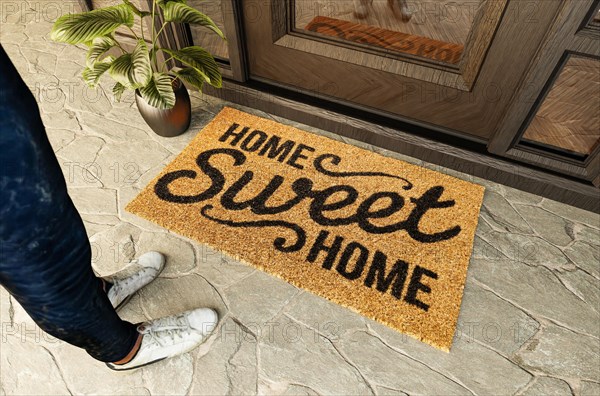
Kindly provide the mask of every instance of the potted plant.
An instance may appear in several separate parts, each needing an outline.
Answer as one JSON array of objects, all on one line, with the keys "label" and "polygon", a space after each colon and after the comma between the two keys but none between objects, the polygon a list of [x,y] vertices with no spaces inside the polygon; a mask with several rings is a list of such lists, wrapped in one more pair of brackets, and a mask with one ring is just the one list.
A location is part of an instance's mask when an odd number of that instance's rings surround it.
[{"label": "potted plant", "polygon": [[[122,95],[128,88],[136,92],[136,103],[143,118],[156,133],[162,136],[176,136],[188,129],[191,119],[191,106],[189,96],[182,80],[201,90],[204,82],[218,88],[222,86],[222,78],[217,63],[209,52],[197,45],[175,50],[159,47],[157,42],[166,25],[171,22],[185,23],[204,26],[225,40],[222,32],[209,17],[186,4],[186,0],[153,0],[151,12],[141,11],[128,0],[123,0],[123,4],[116,5],[78,14],[70,14],[62,16],[54,23],[51,33],[51,40],[73,44],[85,44],[88,48],[83,78],[88,85],[95,88],[103,74],[108,73],[116,82],[112,90],[116,100],[120,101]],[[120,26],[129,29],[137,41],[132,51],[128,52],[116,39],[114,33]],[[167,60],[176,59],[186,67],[167,69],[166,62],[159,62],[157,54],[163,52]],[[157,12],[162,12],[165,22],[158,30],[154,23]],[[144,20],[151,24],[151,38],[144,37]],[[142,34],[139,36],[132,30],[137,16]],[[109,51],[119,52],[116,56],[108,55]]]}]

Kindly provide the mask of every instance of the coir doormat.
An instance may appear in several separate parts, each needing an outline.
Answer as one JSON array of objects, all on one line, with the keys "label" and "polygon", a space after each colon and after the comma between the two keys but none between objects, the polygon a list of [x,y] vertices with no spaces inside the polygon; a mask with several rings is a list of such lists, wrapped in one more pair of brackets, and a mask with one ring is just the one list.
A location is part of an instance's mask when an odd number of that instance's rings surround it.
[{"label": "coir doormat", "polygon": [[276,276],[444,350],[450,349],[460,307],[464,284],[484,189],[475,184],[236,110],[226,107],[198,134],[181,154],[171,163],[127,206],[127,210],[183,235],[216,248]]},{"label": "coir doormat", "polygon": [[449,43],[424,37],[390,30],[373,26],[355,23],[338,19],[321,16],[317,16],[306,26],[306,30],[354,42],[366,44],[410,54],[450,64],[456,64],[460,61],[464,48],[461,44]]}]

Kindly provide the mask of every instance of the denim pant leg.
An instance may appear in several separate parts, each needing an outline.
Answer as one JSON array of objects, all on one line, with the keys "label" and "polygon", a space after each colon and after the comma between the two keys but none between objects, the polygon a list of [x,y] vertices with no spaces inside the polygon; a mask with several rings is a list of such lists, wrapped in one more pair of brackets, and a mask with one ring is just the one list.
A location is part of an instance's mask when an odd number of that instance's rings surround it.
[{"label": "denim pant leg", "polygon": [[0,45],[0,282],[42,329],[53,336],[84,349],[93,357],[102,361],[118,361],[127,355],[134,345],[138,335],[135,325],[120,319],[102,288],[102,282],[93,272],[91,265],[91,249],[82,220],[67,193],[65,180],[46,135],[35,99]]}]

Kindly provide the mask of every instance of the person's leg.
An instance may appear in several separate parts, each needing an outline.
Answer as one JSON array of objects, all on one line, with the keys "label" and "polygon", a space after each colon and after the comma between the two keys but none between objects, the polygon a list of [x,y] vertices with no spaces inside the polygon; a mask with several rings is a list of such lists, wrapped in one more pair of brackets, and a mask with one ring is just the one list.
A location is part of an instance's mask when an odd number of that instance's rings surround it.
[{"label": "person's leg", "polygon": [[0,282],[43,330],[60,339],[84,349],[93,357],[101,361],[110,362],[121,360],[131,352],[139,338],[136,326],[119,318],[102,287],[102,281],[94,275],[91,265],[91,250],[82,221],[67,193],[65,181],[44,129],[35,99],[0,46],[0,168]]},{"label": "person's leg", "polygon": [[[105,362],[112,370],[131,370],[190,351],[206,340],[218,322],[218,314],[210,308],[199,308],[171,316],[148,321],[136,326],[119,318],[114,308],[125,302],[127,298],[156,277],[164,264],[164,258],[159,252],[148,252],[135,261],[141,268],[137,273],[110,284],[95,276],[91,267],[91,250],[82,221],[67,193],[65,181],[44,130],[35,101],[0,45],[0,195],[0,282],[15,298],[39,326],[48,333],[71,344],[84,348],[92,357]],[[108,293],[103,287],[109,286]]]}]

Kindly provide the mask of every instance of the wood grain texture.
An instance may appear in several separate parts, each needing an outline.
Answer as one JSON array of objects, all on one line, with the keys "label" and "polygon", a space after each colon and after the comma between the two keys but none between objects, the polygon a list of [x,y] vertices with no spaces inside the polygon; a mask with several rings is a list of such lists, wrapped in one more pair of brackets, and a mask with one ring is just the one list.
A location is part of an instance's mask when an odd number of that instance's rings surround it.
[{"label": "wood grain texture", "polygon": [[[341,15],[337,19],[353,22],[357,20],[346,12],[335,11],[348,5],[348,1],[342,1],[319,8],[302,9],[296,0],[271,1],[271,26],[273,42],[277,45],[383,71],[466,91],[471,91],[477,77],[494,34],[500,22],[502,13],[507,4],[507,0],[498,0],[469,3],[472,8],[470,12],[475,16],[467,38],[466,48],[463,53],[459,64],[444,61],[445,57],[425,57],[412,54],[408,51],[402,52],[382,46],[371,46],[355,41],[351,43],[313,33],[297,25],[288,26],[288,17],[294,19],[303,19],[307,15]],[[442,29],[448,18],[446,7],[459,7],[453,11],[463,16],[468,12],[460,8],[466,4],[434,3],[412,1],[413,7],[433,8],[428,11],[428,15],[419,25],[426,24],[427,18],[434,19],[439,22],[436,27]],[[386,12],[396,19],[396,25],[386,29],[407,34],[403,30],[407,21],[397,13],[392,13],[391,8]],[[371,19],[363,18],[362,25],[376,28],[380,25],[367,23]],[[250,9],[254,9],[255,3],[249,1],[246,6]],[[412,36],[432,38],[429,35],[412,34]],[[417,22],[418,18],[410,18],[410,23]],[[432,48],[421,48],[420,54]],[[389,0],[392,5],[397,8],[395,0]],[[448,42],[433,38],[434,42]],[[287,15],[294,10],[295,15]],[[304,17],[298,17],[299,11]]]},{"label": "wood grain texture", "polygon": [[441,62],[453,64],[458,64],[461,58],[463,50],[463,46],[459,44],[448,43],[424,37],[394,31],[373,26],[355,23],[333,18],[321,16],[316,16],[305,28],[306,30],[352,42],[366,44],[436,60]]},{"label": "wood grain texture", "polygon": [[[560,5],[559,0],[541,0],[544,4],[535,9],[532,15],[524,14],[518,2],[509,2],[490,48],[483,54],[485,58],[472,89],[467,91],[447,87],[447,71],[403,61],[387,56],[376,57],[361,50],[352,49],[289,34],[273,44],[269,22],[271,15],[270,2],[250,1],[244,3],[261,11],[261,21],[245,23],[245,29],[248,47],[250,75],[298,89],[311,91],[364,108],[368,108],[402,117],[406,120],[425,122],[486,139],[491,135],[511,98],[514,91],[540,44]],[[455,83],[461,76],[453,73]],[[279,42],[285,39],[288,43]]]},{"label": "wood grain texture", "polygon": [[460,68],[462,76],[467,86],[471,87],[475,82],[484,60],[487,52],[490,48],[490,44],[497,30],[508,2],[504,0],[495,0],[493,1],[485,1],[480,4],[478,11],[473,22],[473,26],[470,30],[465,44],[464,55],[461,61]]},{"label": "wood grain texture", "polygon": [[[225,33],[227,40],[229,59],[230,76],[228,73],[227,77],[241,82],[246,81],[248,77],[246,65],[246,47],[242,35],[242,25],[243,23],[240,3],[236,0],[221,0],[224,19]],[[221,73],[225,76],[222,69]],[[223,69],[222,63],[220,68]]]},{"label": "wood grain texture", "polygon": [[593,0],[569,0],[562,2],[554,19],[551,26],[547,29],[546,38],[537,52],[526,75],[522,80],[511,101],[503,118],[499,123],[488,147],[490,152],[537,166],[542,166],[546,169],[591,181],[596,179],[600,171],[599,158],[592,158],[599,155],[600,150],[592,148],[589,158],[584,161],[574,161],[540,149],[534,152],[517,144],[521,137],[517,135],[524,132],[529,120],[533,120],[537,104],[543,99],[544,92],[552,78],[556,70],[561,64],[566,54],[580,54],[592,57],[600,57],[600,47],[597,40],[594,36],[587,34],[580,28],[594,2]]},{"label": "wood grain texture", "polygon": [[356,13],[356,3],[352,0],[295,0],[293,4],[295,11],[295,28],[302,29],[317,16],[323,16],[383,29],[427,38],[437,41],[464,45],[471,29],[482,0],[459,2],[452,0],[437,0],[433,2],[418,0],[405,0],[412,15],[408,21],[391,8],[388,0],[373,0],[367,8],[367,17],[359,18]]},{"label": "wood grain texture", "polygon": [[600,61],[594,59],[577,56],[571,56],[564,67],[523,136],[524,139],[553,146],[583,155],[589,155],[600,140]]},{"label": "wood grain texture", "polygon": [[[437,85],[469,92],[470,88],[466,83],[456,66],[451,64],[445,64],[429,59],[400,53],[394,50],[364,45],[359,45],[341,41],[334,42],[319,35],[313,33],[299,36],[286,34],[274,42],[275,46],[285,48],[295,52],[299,51],[312,55],[317,59],[323,58],[341,62],[351,66],[357,66],[372,69],[379,72],[390,73],[405,77],[412,80],[430,82]],[[251,49],[248,54],[252,57]]]}]

